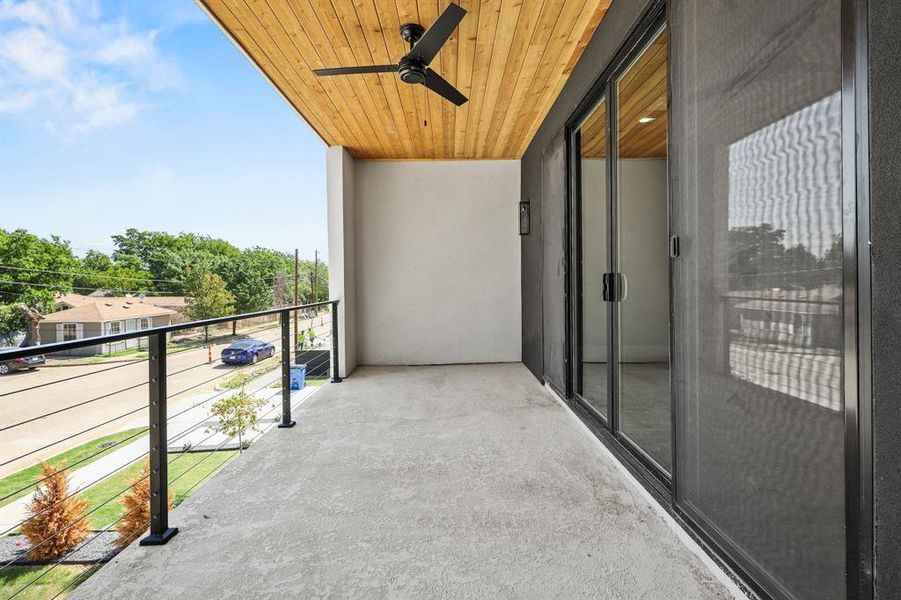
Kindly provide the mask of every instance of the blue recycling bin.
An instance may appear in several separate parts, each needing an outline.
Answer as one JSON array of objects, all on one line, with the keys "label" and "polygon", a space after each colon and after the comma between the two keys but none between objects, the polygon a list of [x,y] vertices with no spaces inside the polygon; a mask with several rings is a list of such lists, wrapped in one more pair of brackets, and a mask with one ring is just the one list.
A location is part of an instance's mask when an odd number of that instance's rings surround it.
[{"label": "blue recycling bin", "polygon": [[306,364],[298,364],[290,367],[290,390],[299,390],[304,388],[305,382]]}]

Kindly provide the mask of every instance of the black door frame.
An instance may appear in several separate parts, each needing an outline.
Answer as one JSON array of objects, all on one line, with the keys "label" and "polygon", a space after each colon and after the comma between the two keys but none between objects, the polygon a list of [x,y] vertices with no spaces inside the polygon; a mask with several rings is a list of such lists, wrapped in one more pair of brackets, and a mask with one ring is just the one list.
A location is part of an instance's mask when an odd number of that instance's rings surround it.
[{"label": "black door frame", "polygon": [[[582,301],[581,248],[582,244],[580,166],[579,154],[581,124],[595,109],[601,101],[605,101],[606,186],[607,208],[606,231],[606,272],[618,271],[618,218],[616,154],[616,81],[647,46],[666,26],[666,12],[663,0],[654,3],[627,38],[627,42],[618,52],[566,123],[567,193],[567,268],[566,279],[568,288],[567,319],[567,394],[574,398],[601,423],[613,440],[627,450],[638,466],[651,477],[650,482],[668,497],[672,488],[672,478],[646,452],[620,431],[619,416],[619,370],[615,367],[619,354],[617,343],[619,336],[618,305],[607,309],[607,415],[601,415],[578,391],[577,383],[581,375],[581,317]],[[673,339],[671,326],[669,334],[671,400],[673,391],[672,378]],[[667,185],[667,222],[670,223],[670,193]],[[675,469],[675,446],[671,437],[671,458]],[[669,314],[672,323],[672,305],[670,301]],[[672,274],[669,268],[670,289],[672,285]]]},{"label": "black door frame", "polygon": [[[872,375],[870,301],[869,206],[867,0],[842,0],[842,178],[844,310],[844,379],[847,595],[850,600],[873,599],[873,556]],[[608,378],[608,419],[604,419],[574,391],[580,365],[581,263],[581,238],[578,155],[578,127],[602,98],[606,98],[608,162],[608,202],[613,203],[615,176],[610,148],[614,143],[612,121],[615,115],[614,78],[668,20],[666,0],[654,0],[627,36],[626,40],[580,102],[564,126],[567,195],[565,226],[566,334],[566,402],[588,427],[720,566],[730,573],[744,590],[762,597],[778,594],[768,577],[761,578],[751,559],[727,544],[713,526],[676,503],[678,488],[677,424],[681,407],[678,389],[672,382],[678,357],[674,351],[672,295],[674,282],[670,268],[670,342],[672,434],[672,477],[666,477],[630,443],[617,433],[611,388],[614,378]],[[673,199],[668,185],[668,205],[671,232]],[[608,321],[608,348],[613,339],[611,317]],[[668,95],[672,89],[672,68],[669,70]],[[608,265],[614,259],[608,251]]]}]

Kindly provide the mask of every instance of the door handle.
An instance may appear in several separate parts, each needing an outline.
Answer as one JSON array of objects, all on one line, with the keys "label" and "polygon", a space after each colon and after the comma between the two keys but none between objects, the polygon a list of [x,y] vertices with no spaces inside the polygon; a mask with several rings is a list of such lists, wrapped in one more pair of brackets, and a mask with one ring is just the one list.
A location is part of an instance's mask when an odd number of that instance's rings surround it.
[{"label": "door handle", "polygon": [[619,302],[625,300],[627,293],[627,280],[625,275],[621,273],[611,273],[602,274],[602,286],[603,284],[602,297],[603,301],[608,302]]}]

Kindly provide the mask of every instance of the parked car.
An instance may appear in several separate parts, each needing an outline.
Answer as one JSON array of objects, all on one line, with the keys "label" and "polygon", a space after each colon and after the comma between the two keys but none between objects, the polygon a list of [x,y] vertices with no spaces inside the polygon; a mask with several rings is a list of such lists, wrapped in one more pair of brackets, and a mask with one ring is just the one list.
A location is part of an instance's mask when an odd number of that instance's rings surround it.
[{"label": "parked car", "polygon": [[221,355],[222,362],[226,364],[239,364],[244,365],[257,362],[262,359],[273,356],[275,352],[275,348],[272,344],[258,340],[250,339],[236,341],[226,348],[222,350]]},{"label": "parked car", "polygon": [[27,357],[9,360],[0,362],[0,375],[6,375],[14,371],[21,370],[32,370],[41,365],[45,364],[45,355],[35,355]]}]

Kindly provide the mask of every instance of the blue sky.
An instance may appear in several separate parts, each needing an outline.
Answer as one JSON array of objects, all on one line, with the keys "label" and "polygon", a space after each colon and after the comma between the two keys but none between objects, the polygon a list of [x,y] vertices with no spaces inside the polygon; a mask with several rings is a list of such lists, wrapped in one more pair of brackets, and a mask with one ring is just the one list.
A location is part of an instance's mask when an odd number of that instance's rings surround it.
[{"label": "blue sky", "polygon": [[221,237],[241,247],[260,245],[290,252],[297,246],[303,258],[326,252],[325,146],[294,111],[191,0],[23,1],[0,0],[0,229],[24,228],[38,235],[60,234],[81,254],[88,249],[111,250],[110,236],[129,227],[176,232],[183,231]]}]

